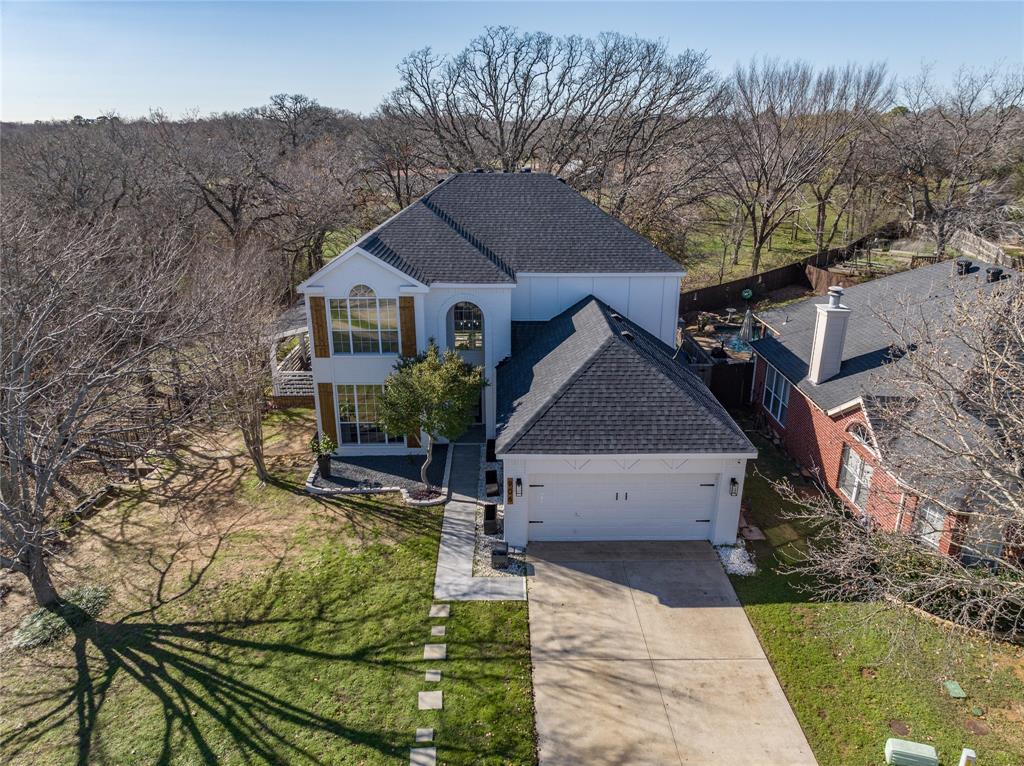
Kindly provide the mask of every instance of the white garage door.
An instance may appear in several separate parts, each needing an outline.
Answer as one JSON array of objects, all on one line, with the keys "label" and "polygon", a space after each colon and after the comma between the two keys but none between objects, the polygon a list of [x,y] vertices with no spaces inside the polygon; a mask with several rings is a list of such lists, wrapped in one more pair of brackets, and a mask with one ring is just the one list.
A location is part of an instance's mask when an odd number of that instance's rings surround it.
[{"label": "white garage door", "polygon": [[573,540],[668,540],[709,539],[712,532],[712,517],[716,493],[717,475],[683,474],[574,475],[554,474],[531,477],[528,489],[530,496],[529,539],[538,541]]}]

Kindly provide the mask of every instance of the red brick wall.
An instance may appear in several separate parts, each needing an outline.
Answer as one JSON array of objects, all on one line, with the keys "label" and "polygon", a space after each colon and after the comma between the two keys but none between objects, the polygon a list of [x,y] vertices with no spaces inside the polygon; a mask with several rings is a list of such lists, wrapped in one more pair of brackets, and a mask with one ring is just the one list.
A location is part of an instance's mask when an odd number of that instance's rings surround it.
[{"label": "red brick wall", "polygon": [[[861,408],[831,418],[792,385],[790,391],[785,426],[778,424],[763,406],[763,391],[767,367],[763,359],[757,357],[754,378],[754,402],[764,419],[781,439],[786,450],[800,465],[816,474],[851,511],[861,512],[839,488],[838,483],[844,445],[849,445],[874,469],[866,511],[869,516],[888,532],[896,529],[897,519],[901,518],[900,531],[907,532],[911,530],[917,498],[911,494],[904,495],[893,476],[882,467],[874,453],[858,441],[847,429],[856,422],[868,427]],[[944,552],[954,556],[959,551],[954,541],[959,531],[954,519],[949,518],[939,548]],[[901,502],[903,506],[902,518],[900,513]]]}]

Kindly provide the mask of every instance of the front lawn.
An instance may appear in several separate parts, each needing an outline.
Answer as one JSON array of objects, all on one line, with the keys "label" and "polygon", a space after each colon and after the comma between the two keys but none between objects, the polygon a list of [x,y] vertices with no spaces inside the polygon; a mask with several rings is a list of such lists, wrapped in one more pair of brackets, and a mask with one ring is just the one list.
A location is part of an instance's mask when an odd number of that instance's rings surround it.
[{"label": "front lawn", "polygon": [[[805,530],[781,517],[786,503],[775,493],[766,477],[786,476],[793,467],[769,442],[753,437],[760,453],[757,470],[746,478],[745,499],[751,519],[767,533],[768,541],[756,544],[759,573],[751,577],[732,577],[733,584],[821,766],[865,766],[884,763],[883,749],[886,738],[896,736],[935,745],[943,764],[957,764],[962,747],[975,749],[980,764],[1014,766],[1024,763],[1024,653],[1021,649],[951,636],[946,629],[901,610],[881,609],[878,604],[813,602],[797,578],[779,573],[780,563],[799,555]],[[941,684],[949,678],[958,681],[969,695],[965,701],[947,697]],[[914,640],[897,643],[891,637],[911,635]]]},{"label": "front lawn", "polygon": [[[448,660],[440,663],[421,660],[433,620],[428,619],[442,509],[410,509],[391,497],[336,500],[313,499],[300,491],[309,464],[302,448],[314,426],[308,412],[273,414],[267,424],[275,482],[265,487],[256,483],[235,445],[211,465],[183,455],[178,485],[190,499],[150,486],[93,517],[65,574],[112,586],[116,600],[90,629],[55,646],[17,653],[5,646],[0,752],[5,763],[61,764],[80,763],[254,763],[407,764],[416,727],[434,727],[440,764],[525,764],[535,762],[527,615],[524,603],[456,603],[447,622]],[[433,688],[444,690],[444,710],[418,711],[416,692]],[[423,675],[428,666],[442,669],[442,683],[428,686]]]}]

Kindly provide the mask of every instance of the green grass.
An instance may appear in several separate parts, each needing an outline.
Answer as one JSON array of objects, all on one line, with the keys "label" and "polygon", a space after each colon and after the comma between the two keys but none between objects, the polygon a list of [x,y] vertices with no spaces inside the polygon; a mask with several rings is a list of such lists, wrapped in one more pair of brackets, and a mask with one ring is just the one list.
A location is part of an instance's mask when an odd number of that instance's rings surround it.
[{"label": "green grass", "polygon": [[[883,749],[886,738],[896,736],[889,723],[896,720],[910,728],[905,738],[935,745],[944,764],[957,762],[962,747],[972,747],[985,765],[1018,766],[1024,762],[1024,665],[1020,649],[950,636],[945,629],[902,610],[880,609],[878,604],[813,602],[797,576],[780,573],[780,567],[804,541],[792,542],[792,532],[807,533],[798,524],[781,518],[786,504],[773,490],[769,478],[788,475],[793,466],[766,440],[758,440],[760,473],[748,476],[744,490],[750,516],[771,538],[755,547],[760,571],[753,577],[732,577],[738,595],[821,766],[864,766],[884,763]],[[946,679],[957,679],[969,693],[966,700],[952,700],[940,686]],[[893,651],[892,636],[914,636],[910,641]]]},{"label": "green grass", "polygon": [[[523,603],[455,603],[446,622],[449,660],[438,663],[421,660],[431,625],[442,621],[429,619],[441,508],[411,509],[388,497],[319,501],[296,492],[306,467],[295,467],[262,488],[248,473],[230,485],[238,500],[269,523],[222,533],[214,561],[197,587],[188,589],[194,571],[172,576],[166,592],[185,594],[151,612],[107,616],[52,648],[5,657],[4,701],[0,706],[0,760],[6,763],[61,764],[81,763],[144,764],[247,763],[407,764],[416,727],[434,727],[440,764],[527,764],[535,762],[527,613]],[[418,711],[417,692],[431,688],[423,679],[428,666],[442,669],[442,711]],[[267,430],[274,432],[290,413],[271,415]],[[141,519],[145,507],[138,503],[131,512]],[[273,545],[288,553],[265,555]],[[299,428],[291,442],[300,450]]]},{"label": "green grass", "polygon": [[[729,225],[731,203],[727,200],[719,200],[723,222],[708,220],[687,233],[685,255],[681,260],[687,271],[688,290],[750,276],[753,250],[753,240],[749,232],[745,233],[740,247],[738,263],[732,264],[733,247],[729,243],[723,271],[722,255],[724,243],[730,238]],[[765,271],[780,267],[815,254],[816,250],[813,230],[816,210],[812,206],[800,211],[799,225],[794,226],[792,216],[777,228],[768,244],[762,248],[759,271]],[[843,235],[845,224],[841,223],[830,247],[844,246]],[[830,208],[827,215],[825,229],[827,235],[835,219],[835,212]]]}]

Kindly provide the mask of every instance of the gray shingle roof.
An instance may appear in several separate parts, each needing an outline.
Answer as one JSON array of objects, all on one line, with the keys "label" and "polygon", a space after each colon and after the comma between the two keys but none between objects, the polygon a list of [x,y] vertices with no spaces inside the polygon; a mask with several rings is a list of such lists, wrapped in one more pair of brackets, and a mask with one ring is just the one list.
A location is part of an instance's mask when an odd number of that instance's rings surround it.
[{"label": "gray shingle roof", "polygon": [[[881,367],[890,360],[890,349],[899,339],[882,318],[887,316],[893,324],[942,321],[950,316],[956,287],[970,284],[984,290],[992,286],[985,281],[985,269],[991,264],[975,262],[969,274],[962,277],[956,276],[954,264],[947,261],[899,273],[853,286],[845,290],[842,303],[851,309],[840,371],[836,376],[816,385],[807,380],[809,359],[816,316],[815,305],[828,301],[822,297],[809,298],[757,316],[778,335],[769,335],[752,343],[755,351],[764,358],[822,409],[829,410],[868,394],[879,396],[898,395],[902,392],[884,390],[876,376]],[[1004,269],[1005,273],[1020,277],[1010,269]]]},{"label": "gray shingle roof", "polygon": [[573,273],[678,273],[682,267],[644,238],[610,216],[557,178],[547,173],[462,173],[454,174],[356,243],[386,262],[422,282],[498,283],[513,282],[516,272]]},{"label": "gray shingle roof", "polygon": [[[742,453],[755,453],[754,447],[697,376],[673,356],[674,350],[591,295],[537,328],[533,322],[527,332],[513,333],[526,344],[497,368],[497,452],[513,454]],[[632,340],[622,336],[623,330],[632,333]]]}]

